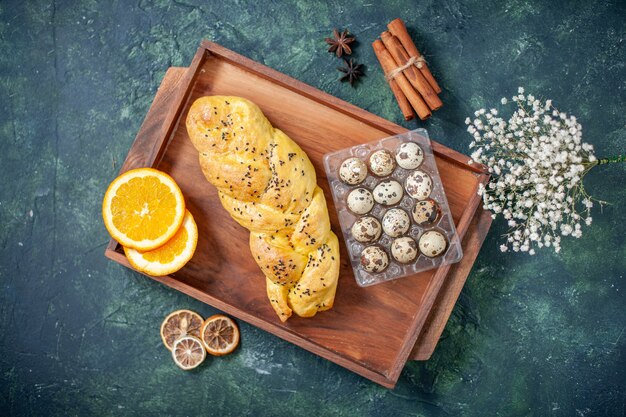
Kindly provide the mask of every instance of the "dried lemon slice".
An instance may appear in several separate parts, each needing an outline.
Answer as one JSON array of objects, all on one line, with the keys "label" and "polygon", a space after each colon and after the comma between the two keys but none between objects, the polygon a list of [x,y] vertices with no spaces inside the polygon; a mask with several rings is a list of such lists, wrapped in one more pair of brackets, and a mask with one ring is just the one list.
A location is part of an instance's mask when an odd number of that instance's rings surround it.
[{"label": "dried lemon slice", "polygon": [[163,245],[174,236],[182,223],[185,213],[185,204],[182,192],[172,177],[160,171],[150,168],[141,168],[128,171],[116,178],[110,185],[106,192],[103,200],[102,211],[104,223],[111,236],[123,246],[141,251],[149,251]]},{"label": "dried lemon slice", "polygon": [[183,336],[175,341],[172,350],[172,357],[177,366],[184,370],[190,370],[195,368],[205,360],[206,356],[206,352],[201,341],[197,337],[191,336]]},{"label": "dried lemon slice", "polygon": [[202,342],[208,353],[217,356],[225,355],[231,353],[238,345],[240,337],[238,328],[233,320],[226,316],[218,314],[207,319],[202,327],[200,335]]},{"label": "dried lemon slice", "polygon": [[200,315],[190,310],[177,310],[166,317],[162,323],[160,332],[163,343],[170,350],[172,350],[176,340],[187,335],[198,337],[200,336],[200,331],[204,321]]}]

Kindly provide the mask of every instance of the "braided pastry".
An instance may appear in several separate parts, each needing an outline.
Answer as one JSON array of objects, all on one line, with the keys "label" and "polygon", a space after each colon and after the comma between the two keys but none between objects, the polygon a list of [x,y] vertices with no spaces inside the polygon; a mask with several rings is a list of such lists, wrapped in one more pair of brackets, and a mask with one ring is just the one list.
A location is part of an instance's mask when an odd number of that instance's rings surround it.
[{"label": "braided pastry", "polygon": [[222,205],[239,224],[250,231],[250,248],[253,256],[266,278],[267,294],[272,306],[283,322],[294,312],[301,317],[310,317],[333,306],[339,271],[339,249],[337,237],[331,230],[324,192],[317,186],[314,168],[304,151],[283,132],[274,128],[255,104],[243,98],[224,96],[210,96],[197,99],[190,108],[186,121],[188,134],[199,154],[201,168],[207,180],[217,188]]}]

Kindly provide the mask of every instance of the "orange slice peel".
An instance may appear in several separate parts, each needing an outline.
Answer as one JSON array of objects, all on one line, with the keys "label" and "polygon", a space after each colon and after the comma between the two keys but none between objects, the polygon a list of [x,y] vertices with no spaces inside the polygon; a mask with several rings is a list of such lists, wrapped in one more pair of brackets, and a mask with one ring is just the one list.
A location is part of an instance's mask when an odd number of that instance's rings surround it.
[{"label": "orange slice peel", "polygon": [[135,249],[124,247],[124,251],[129,262],[136,270],[152,276],[163,276],[174,273],[179,270],[192,258],[196,248],[198,239],[198,231],[197,226],[190,212],[187,210],[181,226],[174,236],[163,245],[151,251],[140,252]]},{"label": "orange slice peel", "polygon": [[150,168],[140,168],[128,171],[119,176],[111,183],[106,192],[103,200],[102,211],[104,223],[111,236],[123,246],[140,251],[149,251],[160,247],[174,236],[183,222],[186,210],[182,192],[172,177],[160,171]]}]

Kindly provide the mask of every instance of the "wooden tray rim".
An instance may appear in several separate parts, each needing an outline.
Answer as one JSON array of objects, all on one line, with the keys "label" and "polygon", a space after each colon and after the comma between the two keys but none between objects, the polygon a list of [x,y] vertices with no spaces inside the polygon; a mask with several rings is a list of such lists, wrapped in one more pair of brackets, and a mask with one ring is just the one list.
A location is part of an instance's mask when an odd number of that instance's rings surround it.
[{"label": "wooden tray rim", "polygon": [[[304,83],[207,40],[203,40],[192,61],[179,83],[186,88],[180,88],[172,99],[173,105],[164,120],[163,125],[168,129],[155,140],[150,153],[143,159],[126,160],[119,173],[138,166],[153,166],[159,162],[179,122],[180,116],[186,105],[201,65],[209,55],[214,55],[261,77],[267,79],[284,88],[288,89],[385,132],[391,136],[409,130]],[[343,356],[316,342],[306,338],[290,329],[262,320],[243,310],[236,309],[210,295],[169,276],[161,277],[146,276],[211,305],[286,340],[389,388],[394,386],[412,350],[431,309],[436,296],[451,265],[446,265],[439,268],[432,277],[423,297],[427,301],[422,314],[416,314],[406,334],[405,342],[397,355],[397,359],[393,367],[382,373],[355,359]],[[476,191],[479,183],[487,183],[488,177],[483,166],[476,164],[468,165],[469,157],[431,140],[434,153],[472,172],[477,176]],[[475,191],[457,225],[457,231],[462,240],[481,199]],[[105,251],[105,256],[127,267],[132,268],[121,251],[121,246],[112,238]],[[128,154],[136,145],[134,141]],[[434,292],[435,296],[427,296]]]}]

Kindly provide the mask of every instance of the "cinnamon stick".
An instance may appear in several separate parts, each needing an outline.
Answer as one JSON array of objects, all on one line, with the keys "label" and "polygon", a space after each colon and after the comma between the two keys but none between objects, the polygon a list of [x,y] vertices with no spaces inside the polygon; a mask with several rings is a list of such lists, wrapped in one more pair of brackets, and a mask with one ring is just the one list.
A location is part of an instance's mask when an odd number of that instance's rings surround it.
[{"label": "cinnamon stick", "polygon": [[[421,95],[432,111],[439,109],[443,104],[431,86],[416,65],[411,65],[404,70],[403,73],[409,81],[417,90]],[[398,67],[405,65],[409,61],[410,57],[397,37],[386,31],[381,34],[381,38],[383,43],[394,59]]]},{"label": "cinnamon stick", "polygon": [[[392,35],[396,36],[399,40],[411,58],[412,57],[420,57],[421,55],[411,38],[402,19],[398,18],[388,24],[387,26]],[[425,62],[420,70],[433,89],[437,94],[442,91]]]},{"label": "cinnamon stick", "polygon": [[[415,113],[409,101],[400,88],[395,79],[389,79],[388,82],[391,89],[401,110],[406,121],[413,120]],[[377,53],[375,48],[375,53],[380,63],[383,68],[383,72],[387,73],[382,63],[382,57]]]},{"label": "cinnamon stick", "polygon": [[393,80],[389,80],[389,85],[403,114],[405,120],[409,121],[415,118],[415,113],[411,105],[406,97],[402,92],[396,81],[392,79]]},{"label": "cinnamon stick", "polygon": [[[431,116],[431,111],[420,95],[415,90],[403,74],[399,74],[395,79],[397,84],[406,98],[410,103],[417,113],[420,119],[424,120]],[[371,43],[375,53],[385,73],[386,74],[396,68],[396,63],[380,39]]]},{"label": "cinnamon stick", "polygon": [[[415,113],[410,103],[398,85],[394,78],[387,81],[388,82],[403,115],[405,120],[408,121],[414,119]],[[377,57],[382,67],[382,62],[381,58],[377,53]],[[383,71],[385,72],[384,66]]]}]

